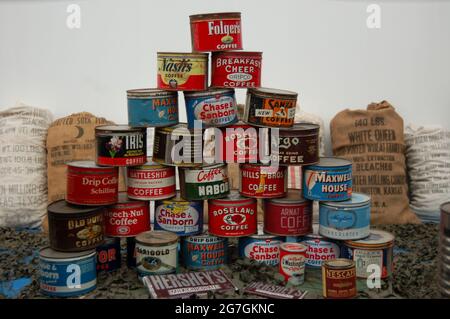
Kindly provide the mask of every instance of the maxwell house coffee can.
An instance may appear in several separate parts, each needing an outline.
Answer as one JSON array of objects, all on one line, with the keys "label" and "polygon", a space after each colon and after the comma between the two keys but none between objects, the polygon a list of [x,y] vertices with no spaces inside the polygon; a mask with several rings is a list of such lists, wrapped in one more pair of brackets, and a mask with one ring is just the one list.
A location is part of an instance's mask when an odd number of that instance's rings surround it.
[{"label": "maxwell house coffee can", "polygon": [[210,235],[207,232],[199,235],[190,236],[183,238],[181,250],[182,251],[183,261],[186,268],[192,270],[210,270],[217,269],[226,264],[227,259],[228,243],[227,238],[223,238]]},{"label": "maxwell house coffee can", "polygon": [[110,272],[121,268],[121,255],[120,238],[107,237],[104,242],[101,246],[97,247],[97,272]]}]

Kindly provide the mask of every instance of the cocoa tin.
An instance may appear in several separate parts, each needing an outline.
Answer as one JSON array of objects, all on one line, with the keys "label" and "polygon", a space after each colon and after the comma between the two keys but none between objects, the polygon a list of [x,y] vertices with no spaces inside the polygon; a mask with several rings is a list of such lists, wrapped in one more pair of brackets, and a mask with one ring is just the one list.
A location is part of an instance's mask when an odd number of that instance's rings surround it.
[{"label": "cocoa tin", "polygon": [[141,200],[156,200],[168,198],[175,196],[176,190],[175,167],[161,165],[154,162],[150,159],[147,163],[139,166],[129,167],[127,170],[127,192],[129,198]]},{"label": "cocoa tin", "polygon": [[143,232],[150,230],[150,216],[149,203],[145,201],[141,201],[130,199],[124,191],[119,194],[119,203],[106,207],[104,215],[105,223],[105,235],[115,237],[131,237]]},{"label": "cocoa tin", "polygon": [[221,237],[237,237],[248,236],[257,233],[257,201],[253,198],[247,198],[240,196],[237,191],[231,191],[227,197],[220,199],[208,200],[208,224],[209,233]]},{"label": "cocoa tin", "polygon": [[182,245],[181,249],[183,258],[183,262],[186,268],[192,270],[208,270],[217,269],[225,265],[227,261],[228,239],[210,235],[207,233],[203,233],[203,234],[185,237],[182,241]]},{"label": "cocoa tin", "polygon": [[92,161],[76,161],[67,164],[67,188],[66,201],[73,204],[91,206],[97,206],[115,204],[118,200],[119,172],[117,167],[104,167],[98,166]]},{"label": "cocoa tin", "polygon": [[264,232],[281,236],[303,236],[312,232],[312,216],[313,212],[312,207],[312,202],[303,198],[301,194],[301,190],[289,189],[285,198],[268,199],[264,201]]},{"label": "cocoa tin", "polygon": [[93,249],[102,244],[104,240],[104,221],[103,217],[104,211],[103,207],[74,206],[69,204],[63,200],[51,203],[48,207],[49,239],[51,248],[58,251],[69,252],[83,251]]},{"label": "cocoa tin", "polygon": [[266,88],[255,88],[253,89],[248,89],[247,94],[246,105],[244,115],[244,121],[252,125],[266,127],[276,127],[281,128],[292,127],[294,123],[297,99],[298,94],[294,92],[285,90]]},{"label": "cocoa tin", "polygon": [[179,191],[176,197],[155,202],[154,225],[154,230],[162,230],[171,232],[181,236],[186,236],[198,234],[203,231],[203,201],[189,201],[181,198]]},{"label": "cocoa tin", "polygon": [[240,181],[240,187],[239,192],[244,196],[258,198],[273,198],[285,196],[287,191],[287,171],[286,166],[274,166],[258,164],[241,164],[239,173]]},{"label": "cocoa tin", "polygon": [[299,243],[282,243],[280,246],[280,254],[279,271],[284,277],[286,281],[294,285],[299,285],[304,283],[305,277],[305,265],[307,246]]},{"label": "cocoa tin", "polygon": [[105,241],[102,245],[97,247],[97,265],[96,263],[97,272],[111,272],[115,270],[120,269],[121,265],[121,253],[120,238],[105,237]]},{"label": "cocoa tin", "polygon": [[222,162],[231,163],[256,163],[258,159],[259,143],[258,145],[259,135],[258,129],[242,122],[237,123],[221,129],[222,136],[218,141],[222,141],[216,149],[219,152],[218,157]]},{"label": "cocoa tin", "polygon": [[128,124],[132,127],[161,127],[174,125],[178,123],[179,114],[178,109],[178,92],[174,91],[168,91],[151,88],[147,88],[145,89],[135,89],[127,91],[128,109]]},{"label": "cocoa tin", "polygon": [[222,198],[229,194],[230,189],[228,174],[227,164],[212,164],[208,165],[204,165],[200,167],[179,167],[179,176],[181,197],[190,200],[205,200],[209,199]]},{"label": "cocoa tin", "polygon": [[237,51],[229,52],[213,52],[211,58],[211,87],[232,88],[257,88],[261,86],[262,53],[263,52],[249,52]]},{"label": "cocoa tin", "polygon": [[95,128],[96,148],[96,161],[97,165],[106,166],[134,166],[144,164],[147,159],[147,155],[146,128],[134,128],[124,125],[108,125],[104,126],[98,126]]},{"label": "cocoa tin", "polygon": [[356,270],[354,260],[340,258],[338,259],[330,260],[323,263],[322,268],[322,279],[323,297],[331,299],[349,299],[357,296],[356,281]]},{"label": "cocoa tin", "polygon": [[241,13],[237,12],[226,12],[224,13],[213,13],[193,15],[189,16],[190,20],[192,45],[192,50],[199,52],[226,51],[229,50],[243,50],[242,41]]},{"label": "cocoa tin", "polygon": [[200,53],[185,53],[163,52],[157,52],[157,88],[165,90],[190,91],[203,91],[207,89],[208,75],[208,54]]},{"label": "cocoa tin", "polygon": [[194,92],[184,92],[188,125],[189,128],[194,128],[197,120],[197,122],[202,125],[196,127],[220,127],[232,124],[238,121],[238,113],[234,89],[217,89],[211,88],[206,91]]},{"label": "cocoa tin", "polygon": [[239,257],[244,258],[248,258],[269,266],[275,266],[279,264],[280,254],[280,246],[283,241],[283,237],[267,234],[263,233],[261,226],[258,232],[259,233],[251,236],[239,238],[238,247],[239,253]]},{"label": "cocoa tin", "polygon": [[341,257],[341,246],[340,242],[330,239],[324,237],[318,234],[318,225],[315,224],[313,227],[313,232],[301,238],[300,242],[308,247],[306,254],[306,267],[313,268],[320,268],[325,261],[336,259]]},{"label": "cocoa tin", "polygon": [[170,232],[156,230],[154,231],[147,231],[136,236],[136,263],[137,271],[140,277],[151,275],[175,273],[178,266],[178,241],[179,239],[177,235]]}]

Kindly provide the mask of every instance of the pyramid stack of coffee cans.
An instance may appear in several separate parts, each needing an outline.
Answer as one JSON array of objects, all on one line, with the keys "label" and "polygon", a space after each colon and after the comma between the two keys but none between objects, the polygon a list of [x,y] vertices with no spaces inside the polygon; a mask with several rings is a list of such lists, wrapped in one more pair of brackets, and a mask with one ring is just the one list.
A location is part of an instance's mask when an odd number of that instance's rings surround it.
[{"label": "pyramid stack of coffee cans", "polygon": [[439,254],[439,285],[442,297],[450,298],[450,201],[441,205],[440,237]]}]

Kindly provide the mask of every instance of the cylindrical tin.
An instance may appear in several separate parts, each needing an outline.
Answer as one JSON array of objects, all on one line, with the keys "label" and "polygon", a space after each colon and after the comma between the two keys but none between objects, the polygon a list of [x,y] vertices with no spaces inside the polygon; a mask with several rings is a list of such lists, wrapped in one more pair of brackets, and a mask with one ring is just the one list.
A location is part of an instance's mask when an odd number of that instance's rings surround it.
[{"label": "cylindrical tin", "polygon": [[237,191],[232,191],[226,198],[210,200],[208,202],[208,225],[209,233],[221,237],[237,237],[248,236],[257,233],[257,201],[252,198],[241,197]]},{"label": "cylindrical tin", "polygon": [[217,157],[224,162],[229,163],[256,163],[258,158],[259,145],[258,142],[259,134],[258,129],[242,122],[237,123],[221,129],[222,137],[220,147],[216,148],[216,151],[221,153]]},{"label": "cylindrical tin", "polygon": [[103,272],[101,271],[110,272],[121,268],[121,253],[120,238],[107,237],[102,245],[97,247],[97,272]]},{"label": "cylindrical tin", "polygon": [[280,253],[279,272],[284,276],[286,281],[292,284],[297,285],[303,284],[305,279],[305,265],[307,246],[299,243],[282,243],[280,246]]},{"label": "cylindrical tin", "polygon": [[356,274],[358,278],[368,278],[368,276],[372,274],[372,271],[368,271],[368,266],[373,265],[377,265],[381,271],[381,278],[383,279],[391,276],[393,271],[393,257],[394,235],[381,230],[372,229],[368,238],[352,241],[345,241],[342,248],[342,257],[354,260],[356,265]]},{"label": "cylindrical tin", "polygon": [[178,123],[178,92],[161,90],[152,88],[146,89],[135,89],[127,91],[128,107],[128,124],[132,127],[161,127],[174,125]]},{"label": "cylindrical tin", "polygon": [[188,125],[189,128],[195,128],[195,121],[201,122],[201,127],[218,127],[227,126],[238,121],[238,113],[234,89],[217,89],[211,88],[206,91],[194,92],[184,92]]},{"label": "cylindrical tin", "polygon": [[67,164],[67,188],[66,201],[72,204],[91,206],[111,205],[118,201],[119,171],[117,167],[104,167],[98,166],[92,161],[76,161]]},{"label": "cylindrical tin", "polygon": [[312,216],[313,212],[312,207],[312,202],[303,198],[301,194],[301,190],[289,189],[285,198],[268,199],[264,201],[264,232],[281,236],[303,236],[312,232]]},{"label": "cylindrical tin", "polygon": [[198,234],[203,231],[203,201],[189,201],[182,198],[181,197],[178,191],[176,197],[155,202],[154,225],[154,230],[163,230],[175,233],[180,236],[188,236]]},{"label": "cylindrical tin", "polygon": [[141,200],[159,200],[174,197],[176,192],[176,180],[175,167],[165,166],[152,162],[151,159],[145,164],[140,166],[129,167],[127,170],[127,192],[129,198]]},{"label": "cylindrical tin", "polygon": [[199,235],[185,237],[182,242],[182,246],[183,262],[186,268],[192,270],[208,270],[217,269],[226,264],[227,258],[228,241],[227,238],[221,238],[204,233]]},{"label": "cylindrical tin", "polygon": [[239,254],[240,258],[248,258],[269,266],[275,266],[279,264],[280,252],[280,246],[283,241],[283,237],[272,235],[262,233],[262,226],[260,230],[257,235],[253,235],[248,237],[243,237],[239,238],[238,246]]},{"label": "cylindrical tin", "polygon": [[62,200],[51,203],[48,207],[49,240],[51,248],[58,251],[69,252],[85,251],[93,249],[102,244],[104,239],[104,218],[103,220],[104,207],[91,207],[73,206]]},{"label": "cylindrical tin", "polygon": [[57,297],[71,297],[83,295],[94,290],[97,284],[96,259],[96,250],[91,250],[73,253],[60,252],[52,250],[49,246],[40,250],[39,256],[40,274],[40,278],[39,282],[41,292],[46,295]]},{"label": "cylindrical tin", "polygon": [[306,266],[310,268],[320,268],[325,261],[336,259],[341,257],[341,247],[340,242],[326,238],[318,234],[318,225],[313,225],[313,233],[307,235],[302,238],[300,242],[308,247],[306,254]]},{"label": "cylindrical tin", "polygon": [[294,123],[297,99],[298,94],[291,91],[266,88],[257,88],[253,89],[248,89],[247,94],[246,105],[244,115],[244,121],[252,125],[266,127],[274,127],[281,128],[292,127]]},{"label": "cylindrical tin", "polygon": [[178,241],[179,239],[177,235],[170,232],[157,230],[155,231],[150,231],[139,234],[136,238],[136,263],[137,271],[140,277],[148,275],[164,274],[175,273],[178,266]]},{"label": "cylindrical tin", "polygon": [[318,164],[304,167],[303,190],[304,197],[311,200],[324,201],[342,201],[351,199],[352,193],[352,165],[351,161],[342,158],[332,157],[322,157]]},{"label": "cylindrical tin", "polygon": [[210,165],[206,165],[199,167],[179,167],[179,177],[181,197],[190,200],[202,200],[222,198],[229,194],[230,190],[227,165],[225,164],[214,164]]},{"label": "cylindrical tin", "polygon": [[347,259],[340,258],[338,259],[330,260],[323,263],[322,268],[322,279],[323,297],[331,299],[349,299],[357,296],[356,281],[356,270],[354,261]]},{"label": "cylindrical tin", "polygon": [[190,20],[192,45],[192,50],[198,52],[224,51],[229,50],[239,50],[243,49],[241,31],[241,13],[237,12],[227,12],[225,13],[214,13],[193,15],[189,16]]},{"label": "cylindrical tin", "polygon": [[319,202],[319,233],[325,237],[340,240],[352,240],[361,239],[369,236],[370,232],[370,223],[371,201],[370,196],[362,193],[357,193],[353,192],[351,199],[345,201],[335,202]]},{"label": "cylindrical tin", "polygon": [[157,52],[157,88],[165,90],[190,91],[203,91],[207,89],[208,75],[208,54],[200,53],[185,53]]},{"label": "cylindrical tin", "polygon": [[136,266],[136,242],[135,237],[127,237],[126,240],[126,249],[127,253],[126,257],[127,267],[130,268],[135,268]]},{"label": "cylindrical tin", "polygon": [[230,51],[226,52],[213,52],[211,59],[211,87],[232,88],[256,88],[261,86],[262,53],[263,52],[257,52]]},{"label": "cylindrical tin", "polygon": [[155,129],[153,149],[153,161],[159,163],[166,165],[188,167],[197,166],[201,166],[203,162],[203,133],[188,129],[185,123],[184,123],[170,127],[160,128]]},{"label": "cylindrical tin", "polygon": [[320,126],[312,123],[296,123],[290,128],[284,128],[279,130],[279,135],[276,147],[272,147],[272,161],[277,162],[281,165],[309,165],[317,163],[319,160],[319,132]]},{"label": "cylindrical tin", "polygon": [[276,198],[285,196],[287,191],[287,171],[286,166],[275,166],[256,164],[241,164],[239,174],[240,179],[239,188],[240,186],[239,192],[244,196],[258,198]]},{"label": "cylindrical tin", "polygon": [[104,215],[105,223],[105,235],[113,237],[130,237],[135,236],[142,232],[150,230],[150,216],[149,203],[144,201],[132,200],[128,199],[127,195],[124,191],[119,194],[119,202],[114,205],[106,207]]},{"label": "cylindrical tin", "polygon": [[96,148],[96,164],[104,166],[132,166],[141,165],[145,163],[147,159],[147,151],[146,128],[134,128],[124,125],[107,125],[103,126],[98,126],[95,128]]}]

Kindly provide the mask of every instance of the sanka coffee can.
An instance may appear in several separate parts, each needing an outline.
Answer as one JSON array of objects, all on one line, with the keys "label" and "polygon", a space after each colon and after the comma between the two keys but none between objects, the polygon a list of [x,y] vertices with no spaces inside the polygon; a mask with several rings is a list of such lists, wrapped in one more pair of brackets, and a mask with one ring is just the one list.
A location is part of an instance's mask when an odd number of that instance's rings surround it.
[{"label": "sanka coffee can", "polygon": [[307,246],[299,243],[282,243],[280,246],[280,254],[279,271],[284,277],[287,282],[295,285],[299,285],[304,283],[305,277],[305,265]]},{"label": "sanka coffee can", "polygon": [[240,187],[239,191],[243,196],[257,198],[273,198],[286,196],[287,188],[287,171],[286,166],[274,166],[258,164],[241,164],[239,173],[240,179]]},{"label": "sanka coffee can", "polygon": [[199,235],[190,236],[183,238],[181,251],[182,251],[183,262],[186,268],[190,270],[210,270],[217,269],[225,265],[227,261],[228,240],[225,238],[217,237],[204,233]]},{"label": "sanka coffee can", "polygon": [[215,141],[219,142],[215,152],[219,152],[218,157],[222,162],[231,163],[256,163],[258,159],[259,146],[258,142],[259,138],[259,134],[258,129],[242,122],[237,123],[223,128],[221,128],[222,138]]},{"label": "sanka coffee can", "polygon": [[348,299],[357,297],[356,278],[356,270],[354,261],[347,259],[340,258],[338,259],[330,260],[323,263],[322,268],[322,279],[323,297],[329,299]]},{"label": "sanka coffee can", "polygon": [[97,254],[97,272],[111,272],[121,268],[121,253],[120,238],[107,237],[102,245],[96,248]]}]

